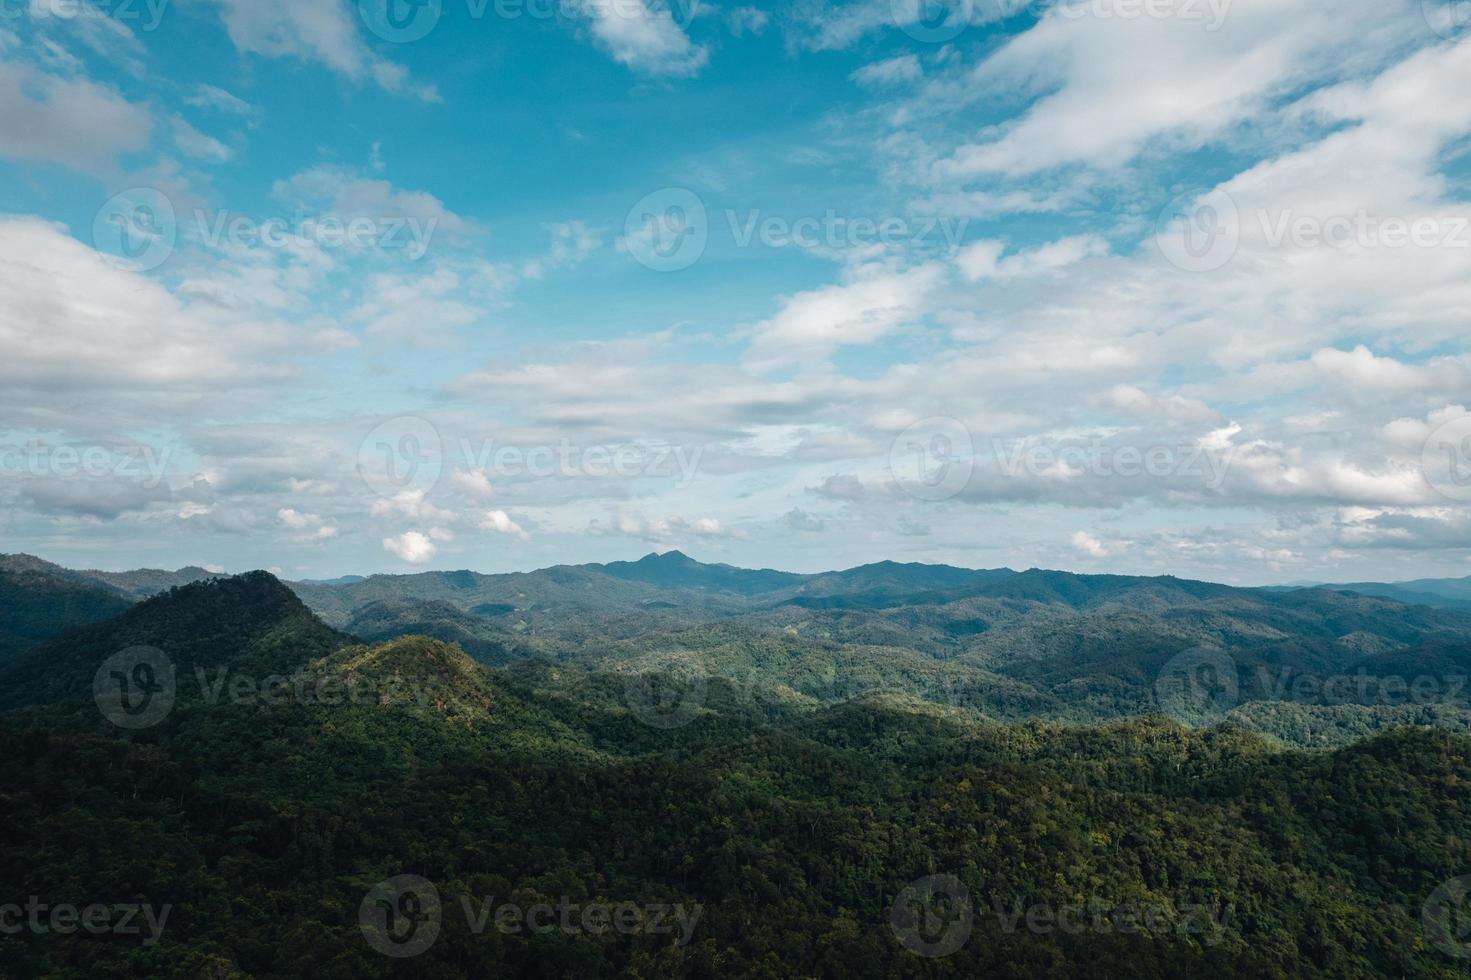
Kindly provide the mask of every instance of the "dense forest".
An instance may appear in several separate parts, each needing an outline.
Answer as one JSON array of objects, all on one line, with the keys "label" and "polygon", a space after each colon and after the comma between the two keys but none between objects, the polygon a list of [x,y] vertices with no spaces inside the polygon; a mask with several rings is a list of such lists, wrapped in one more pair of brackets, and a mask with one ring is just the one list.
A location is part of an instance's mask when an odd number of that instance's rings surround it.
[{"label": "dense forest", "polygon": [[549,570],[505,582],[465,572],[291,587],[266,574],[150,582],[151,598],[92,577],[27,566],[28,612],[0,664],[0,799],[8,816],[0,866],[0,975],[7,977],[414,977],[1465,976],[1471,955],[1460,907],[1471,872],[1471,740],[1465,729],[1471,627],[1462,612],[1321,590],[1272,593],[1195,583],[891,566],[810,578],[665,560]]}]

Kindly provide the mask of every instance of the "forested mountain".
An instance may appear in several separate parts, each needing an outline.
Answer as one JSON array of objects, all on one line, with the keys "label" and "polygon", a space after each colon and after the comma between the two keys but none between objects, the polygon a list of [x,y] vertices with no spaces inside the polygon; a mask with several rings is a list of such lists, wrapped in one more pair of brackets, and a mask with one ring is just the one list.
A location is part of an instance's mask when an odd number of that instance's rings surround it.
[{"label": "forested mountain", "polygon": [[1326,585],[1321,588],[1383,597],[1402,602],[1471,611],[1471,577],[1454,579],[1425,579],[1394,583],[1355,583]]},{"label": "forested mountain", "polygon": [[[847,689],[849,673],[905,656],[896,672],[949,662],[908,648],[857,650],[742,623],[693,628],[678,658],[622,639],[580,666],[540,648],[504,668],[486,668],[450,643],[410,637],[363,645],[326,627],[265,572],[173,589],[106,622],[73,630],[12,663],[3,680],[12,712],[0,718],[0,779],[10,819],[0,855],[0,880],[43,903],[101,899],[169,906],[155,943],[115,936],[0,935],[3,976],[315,977],[646,976],[1460,976],[1459,964],[1421,913],[1439,886],[1471,868],[1471,738],[1412,727],[1323,753],[1296,750],[1230,722],[1194,730],[1155,715],[1094,726],[995,721],[897,689]],[[177,690],[170,709],[142,728],[118,727],[87,706],[98,666],[137,643],[167,651]],[[438,930],[412,957],[379,953],[363,912],[379,883],[407,874],[435,893],[415,914]],[[541,905],[640,909],[642,927],[606,927],[502,928],[494,923]],[[1464,647],[1443,641],[1365,660],[1380,669],[1464,667]],[[950,890],[952,920],[913,923],[903,917],[917,882]],[[473,628],[441,605],[374,606],[361,622],[419,621]],[[687,654],[710,666],[735,657],[758,669],[753,682],[714,670],[680,673]],[[1325,607],[1300,601],[1275,611],[1310,634],[1325,622]],[[1358,629],[1378,600],[1340,598],[1332,615]],[[1383,635],[1418,635],[1448,626],[1405,612]]]},{"label": "forested mountain", "polygon": [[150,648],[166,655],[182,684],[198,683],[198,673],[227,665],[260,673],[282,673],[345,644],[349,639],[321,623],[291,591],[267,572],[188,584],[126,609],[116,618],[66,631],[0,665],[0,710],[39,704],[92,701],[98,669],[109,656],[136,648]]},{"label": "forested mountain", "polygon": [[[52,596],[101,595],[93,616],[0,663],[0,795],[9,814],[0,881],[43,904],[125,901],[168,915],[153,939],[0,933],[0,975],[76,977],[605,977],[1460,976],[1459,944],[1428,911],[1471,866],[1471,616],[1346,592],[1245,590],[1196,582],[883,564],[813,577],[743,571],[665,556],[617,566],[560,567],[517,576],[438,573],[287,586],[264,571],[179,585],[136,603],[78,574],[12,559],[4,573]],[[415,914],[438,930],[410,956],[369,927],[378,891],[409,875]],[[627,908],[642,926],[511,930],[495,923],[539,906]],[[308,608],[331,610],[337,630]]]},{"label": "forested mountain", "polygon": [[87,581],[82,577],[63,568],[26,555],[0,555],[0,663],[15,654],[73,626],[95,622],[117,615],[128,607],[129,600],[113,588]]}]

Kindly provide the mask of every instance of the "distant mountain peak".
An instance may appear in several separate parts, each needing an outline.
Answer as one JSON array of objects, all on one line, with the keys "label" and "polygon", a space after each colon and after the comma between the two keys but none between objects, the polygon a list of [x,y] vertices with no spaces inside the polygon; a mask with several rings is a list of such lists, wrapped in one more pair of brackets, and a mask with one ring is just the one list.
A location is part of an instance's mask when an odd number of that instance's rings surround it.
[{"label": "distant mountain peak", "polygon": [[701,564],[678,549],[674,549],[664,552],[652,552],[640,559],[638,564],[679,564],[696,565]]}]

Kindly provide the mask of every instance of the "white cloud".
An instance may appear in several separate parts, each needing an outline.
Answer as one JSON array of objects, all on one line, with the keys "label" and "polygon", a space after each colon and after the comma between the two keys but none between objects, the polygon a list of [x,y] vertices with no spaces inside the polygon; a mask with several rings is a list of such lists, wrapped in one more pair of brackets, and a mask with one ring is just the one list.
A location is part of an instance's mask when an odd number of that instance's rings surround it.
[{"label": "white cloud", "polygon": [[1109,551],[1098,538],[1084,531],[1078,531],[1072,535],[1070,541],[1073,548],[1082,553],[1094,558],[1108,557]]},{"label": "white cloud", "polygon": [[1096,235],[1086,234],[1066,238],[1003,257],[1004,244],[994,240],[980,240],[965,246],[956,253],[955,262],[966,279],[973,282],[983,279],[1007,280],[1036,277],[1056,273],[1086,259],[1107,255],[1109,251],[1108,242]]},{"label": "white cloud", "polygon": [[477,468],[470,470],[455,470],[452,475],[453,482],[463,490],[472,496],[484,499],[490,499],[494,494],[493,487],[484,468]]},{"label": "white cloud", "polygon": [[255,108],[246,101],[223,89],[207,84],[197,84],[184,99],[185,104],[192,106],[245,117],[252,117],[257,114]]},{"label": "white cloud", "polygon": [[233,155],[233,150],[222,142],[197,130],[180,116],[176,115],[171,118],[171,123],[175,145],[188,156],[205,161],[220,163],[228,161]]},{"label": "white cloud", "polygon": [[1159,397],[1153,396],[1133,385],[1119,384],[1109,389],[1101,399],[1102,403],[1121,412],[1138,417],[1175,420],[1191,422],[1214,421],[1218,414],[1203,402],[1176,394]]},{"label": "white cloud", "polygon": [[289,530],[306,539],[323,540],[337,536],[338,529],[324,521],[319,515],[301,512],[290,508],[282,508],[277,511],[277,521]]},{"label": "white cloud", "polygon": [[861,269],[846,282],[786,297],[778,314],[757,326],[749,357],[756,365],[776,365],[825,357],[841,346],[873,343],[897,329],[915,322],[927,312],[932,294],[946,277],[944,267],[934,262],[902,272]]},{"label": "white cloud", "polygon": [[481,529],[501,534],[517,535],[523,538],[527,536],[521,525],[510,518],[505,510],[492,510],[486,512],[482,517],[478,525]]},{"label": "white cloud", "polygon": [[1055,6],[1039,23],[990,54],[967,79],[974,98],[1001,89],[1040,95],[1022,117],[959,149],[941,169],[949,175],[1022,174],[1072,164],[1108,168],[1128,163],[1149,141],[1168,136],[1184,147],[1198,146],[1261,111],[1274,95],[1308,79],[1341,71],[1353,45],[1367,51],[1392,51],[1405,39],[1423,36],[1424,25],[1401,4],[1367,0],[1344,0],[1330,10],[1308,0],[1239,0],[1226,6],[1218,23],[1209,4],[1195,5],[1201,16],[1135,17],[1075,16],[1073,4]]},{"label": "white cloud", "polygon": [[[294,377],[291,360],[311,347],[308,333],[253,315],[180,300],[151,278],[124,268],[68,235],[64,228],[32,217],[0,217],[0,350],[0,406],[12,421],[40,417],[54,424],[69,418],[88,429],[104,423],[124,427],[144,416],[172,420],[189,415],[188,405],[210,404],[216,412],[252,399],[262,386]],[[76,406],[101,399],[110,406],[106,419]]]},{"label": "white cloud", "polygon": [[859,84],[877,87],[882,87],[915,81],[923,77],[923,69],[918,58],[912,54],[905,54],[867,65],[853,72],[850,77]]},{"label": "white cloud", "polygon": [[654,76],[688,76],[697,73],[708,61],[708,51],[702,46],[694,44],[672,15],[675,6],[660,4],[652,8],[643,0],[624,0],[616,3],[605,0],[584,0],[583,9],[590,22],[593,35],[615,60],[637,71]]},{"label": "white cloud", "polygon": [[355,7],[333,0],[212,0],[218,7],[231,40],[239,51],[275,58],[290,57],[319,63],[355,81],[371,79],[387,91],[407,94],[426,101],[439,101],[434,87],[410,83],[406,69],[374,54],[362,40],[354,13]]},{"label": "white cloud", "polygon": [[0,155],[27,160],[56,163],[89,173],[102,173],[112,168],[120,155],[142,150],[148,146],[152,119],[147,109],[129,102],[112,88],[80,78],[63,79],[17,63],[0,63]]},{"label": "white cloud", "polygon": [[427,493],[422,489],[415,488],[401,491],[390,498],[381,498],[374,500],[370,506],[370,513],[374,516],[401,516],[413,519],[432,520],[448,520],[454,516],[451,512],[436,506],[427,499]]},{"label": "white cloud", "polygon": [[423,564],[432,560],[439,550],[427,534],[417,531],[407,531],[396,537],[383,538],[383,548],[403,561],[413,564]]}]

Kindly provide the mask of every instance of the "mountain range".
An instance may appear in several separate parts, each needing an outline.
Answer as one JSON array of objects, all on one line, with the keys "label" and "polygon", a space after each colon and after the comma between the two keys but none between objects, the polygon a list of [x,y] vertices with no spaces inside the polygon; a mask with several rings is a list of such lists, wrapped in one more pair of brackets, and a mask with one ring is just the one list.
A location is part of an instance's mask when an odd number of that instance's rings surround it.
[{"label": "mountain range", "polygon": [[[29,600],[0,668],[0,795],[11,818],[0,852],[0,880],[42,902],[166,902],[172,913],[156,945],[55,936],[0,934],[0,974],[7,976],[313,977],[640,976],[1457,976],[1456,947],[1428,925],[1422,908],[1471,865],[1471,738],[1465,736],[1466,692],[1451,683],[1471,668],[1471,616],[1333,589],[1249,590],[1180,580],[881,564],[810,577],[730,568],[668,556],[503,576],[435,572],[330,583],[284,583],[269,574],[128,573],[110,580],[9,556],[0,576]],[[698,910],[686,938],[633,931],[477,929],[461,908],[599,903]],[[435,939],[411,960],[378,953],[361,912],[377,889],[406,875],[435,889]],[[938,881],[963,896],[963,941],[939,957],[899,914],[915,886]],[[1095,924],[1075,933],[1023,924],[1030,909],[1053,916],[1076,906]],[[1410,676],[1441,679],[1422,699],[1386,698],[1382,682]],[[1339,675],[1376,682],[1343,700],[1311,684]]]}]

